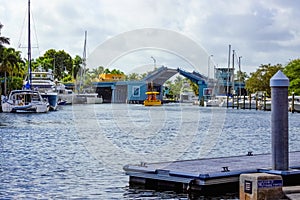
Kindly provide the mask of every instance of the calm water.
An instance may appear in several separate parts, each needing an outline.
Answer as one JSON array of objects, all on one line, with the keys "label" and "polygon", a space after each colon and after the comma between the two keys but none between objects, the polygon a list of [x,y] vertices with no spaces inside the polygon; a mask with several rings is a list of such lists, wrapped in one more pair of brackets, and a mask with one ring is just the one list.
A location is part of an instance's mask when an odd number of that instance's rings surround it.
[{"label": "calm water", "polygon": [[[127,164],[138,164],[142,162],[151,162],[238,155],[242,155],[252,150],[254,154],[263,153],[269,153],[271,149],[270,112],[248,110],[224,109],[220,108],[214,109],[182,104],[171,104],[160,107],[145,107],[141,105],[107,104],[100,105],[78,105],[61,107],[59,111],[42,114],[16,114],[0,113],[0,199],[67,199],[71,198],[94,199],[187,199],[187,195],[178,195],[171,192],[160,193],[146,190],[134,190],[128,188],[128,177],[124,174],[122,167]],[[289,113],[290,150],[300,150],[300,122],[298,113],[293,114]]]}]

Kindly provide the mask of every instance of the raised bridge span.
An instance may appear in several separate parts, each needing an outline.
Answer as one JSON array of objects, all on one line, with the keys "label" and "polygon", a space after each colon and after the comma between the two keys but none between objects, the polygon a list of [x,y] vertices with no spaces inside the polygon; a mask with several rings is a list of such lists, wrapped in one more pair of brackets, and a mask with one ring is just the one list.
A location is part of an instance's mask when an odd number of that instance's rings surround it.
[{"label": "raised bridge span", "polygon": [[189,72],[184,70],[180,68],[175,69],[162,66],[162,67],[159,68],[151,73],[142,80],[149,83],[150,82],[151,82],[158,85],[162,85],[170,78],[178,73],[183,76],[187,78],[193,82],[199,85],[199,99],[204,96],[203,92],[204,90],[203,89],[207,87],[208,83],[207,85],[208,78],[198,72],[192,71],[194,72]]}]

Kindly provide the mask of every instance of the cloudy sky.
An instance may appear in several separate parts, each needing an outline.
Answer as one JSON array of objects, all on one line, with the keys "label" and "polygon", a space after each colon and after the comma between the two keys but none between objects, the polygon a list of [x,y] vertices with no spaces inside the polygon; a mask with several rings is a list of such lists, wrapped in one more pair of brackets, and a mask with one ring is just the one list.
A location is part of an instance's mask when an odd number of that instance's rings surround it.
[{"label": "cloudy sky", "polygon": [[[245,0],[241,1],[223,0],[94,0],[31,0],[32,21],[32,46],[39,46],[39,51],[33,48],[34,56],[42,55],[47,49],[65,50],[73,57],[83,54],[84,30],[88,30],[87,47],[87,56],[94,55],[97,50],[102,49],[100,57],[111,54],[111,52],[122,49],[123,52],[110,57],[112,67],[121,66],[127,68],[136,69],[140,66],[152,65],[154,61],[151,57],[155,58],[157,66],[163,65],[177,67],[192,64],[199,65],[203,72],[207,73],[208,59],[211,64],[220,67],[228,67],[228,49],[229,43],[235,51],[237,57],[241,56],[241,63],[242,71],[252,72],[262,64],[275,64],[279,63],[285,65],[289,60],[299,58],[300,46],[300,1],[290,0]],[[26,36],[27,0],[2,0],[0,7],[0,21],[4,26],[0,34],[10,38],[11,47],[26,46]],[[153,43],[152,36],[134,30],[142,30],[149,29],[166,30],[157,41]],[[192,41],[204,50],[192,49],[190,53],[188,47],[193,46]],[[195,54],[199,55],[201,62],[188,60]],[[127,33],[131,34],[131,40],[118,40]],[[168,39],[168,33],[176,33]],[[137,43],[130,48],[125,48],[133,43]],[[107,63],[99,63],[99,65],[107,65]],[[22,51],[26,53],[26,49],[21,48]],[[133,38],[139,38],[136,42]],[[116,40],[120,43],[111,42]],[[147,40],[147,43],[140,42]],[[208,55],[213,55],[210,59]]]}]

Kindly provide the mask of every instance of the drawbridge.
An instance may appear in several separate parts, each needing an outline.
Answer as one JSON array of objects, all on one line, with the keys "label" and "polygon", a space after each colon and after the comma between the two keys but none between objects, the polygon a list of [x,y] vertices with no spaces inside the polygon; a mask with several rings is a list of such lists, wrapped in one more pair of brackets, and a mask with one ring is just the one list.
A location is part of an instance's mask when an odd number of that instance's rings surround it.
[{"label": "drawbridge", "polygon": [[169,68],[162,66],[151,73],[144,78],[143,81],[150,83],[150,82],[156,85],[162,85],[169,79],[173,76],[178,73],[183,76],[187,78],[193,82],[199,85],[199,99],[201,99],[204,95],[205,88],[207,88],[207,86],[208,78],[198,72],[192,71],[194,72],[188,72],[180,68],[175,69]]},{"label": "drawbridge", "polygon": [[207,85],[208,80],[207,77],[197,72],[188,72],[184,70],[179,68],[175,69],[173,68],[169,68],[162,66],[147,75],[143,80],[139,81],[129,81],[107,82],[97,82],[93,83],[99,96],[102,96],[105,103],[111,103],[109,102],[118,103],[123,103],[127,102],[132,103],[142,103],[147,97],[145,93],[149,90],[149,83],[153,84],[151,85],[152,89],[159,92],[160,98],[161,99],[163,98],[162,87],[165,82],[173,76],[179,73],[181,75],[189,79],[195,83],[199,86],[199,99],[202,99],[202,97],[206,96],[205,92],[208,84]]}]

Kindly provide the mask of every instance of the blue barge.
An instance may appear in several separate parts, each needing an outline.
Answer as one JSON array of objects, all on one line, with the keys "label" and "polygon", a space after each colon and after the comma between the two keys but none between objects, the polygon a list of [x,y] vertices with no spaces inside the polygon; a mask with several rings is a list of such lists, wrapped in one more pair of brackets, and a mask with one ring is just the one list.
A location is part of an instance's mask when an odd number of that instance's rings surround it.
[{"label": "blue barge", "polygon": [[238,192],[239,188],[239,175],[246,173],[256,173],[263,172],[273,174],[282,175],[284,186],[296,185],[300,185],[300,151],[299,151],[289,153],[290,170],[286,171],[277,171],[271,169],[271,154],[265,154],[253,155],[251,151],[245,155],[241,156],[201,159],[154,163],[142,163],[138,165],[127,165],[123,167],[124,170],[129,177],[129,183],[131,187],[139,187],[147,189],[162,190],[170,190],[178,192],[190,193],[210,194],[234,192]]}]

